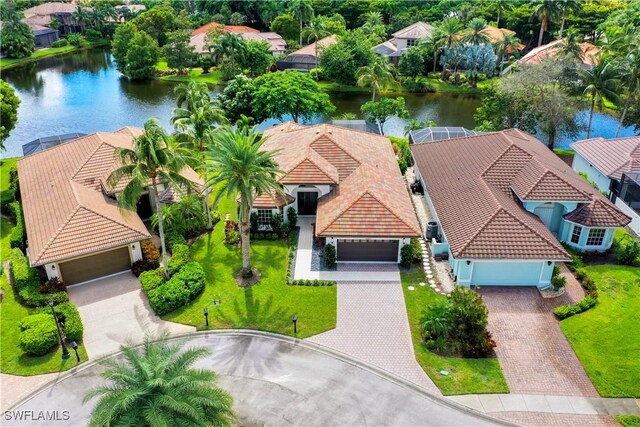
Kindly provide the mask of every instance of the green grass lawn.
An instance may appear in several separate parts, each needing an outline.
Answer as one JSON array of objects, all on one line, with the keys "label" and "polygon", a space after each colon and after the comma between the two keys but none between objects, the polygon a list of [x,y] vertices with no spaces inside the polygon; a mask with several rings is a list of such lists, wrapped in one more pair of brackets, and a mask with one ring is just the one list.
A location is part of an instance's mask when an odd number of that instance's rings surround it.
[{"label": "green grass lawn", "polygon": [[603,397],[640,397],[640,356],[640,318],[640,268],[634,267],[606,264],[602,265],[590,265],[585,268],[589,277],[593,278],[597,285],[599,294],[599,302],[593,309],[562,321],[561,327],[597,390]]},{"label": "green grass lawn", "polygon": [[[298,338],[304,338],[334,328],[336,324],[336,287],[318,287],[288,286],[285,282],[285,276],[288,249],[285,241],[260,241],[252,243],[252,263],[262,274],[261,280],[254,286],[247,288],[239,288],[234,278],[235,273],[241,268],[241,250],[237,247],[229,247],[223,243],[224,233],[224,221],[220,221],[215,227],[213,232],[204,236],[194,243],[191,248],[192,258],[203,265],[207,278],[207,284],[203,294],[190,304],[162,317],[166,320],[195,326],[199,329],[205,329],[204,308],[209,307],[210,328],[237,328],[256,329],[288,335],[293,335],[291,316],[298,313]],[[234,212],[235,204],[232,200],[223,199],[218,207],[223,219],[226,213]],[[213,299],[221,299],[221,306],[212,306]]]},{"label": "green grass lawn", "polygon": [[18,158],[14,157],[15,158],[10,158],[2,159],[0,165],[0,202],[5,202],[5,201],[13,199],[13,192],[9,190],[9,173],[10,169],[16,165]]},{"label": "green grass lawn", "polygon": [[[5,70],[20,65],[40,60],[46,58],[69,53],[87,48],[80,48],[73,46],[63,46],[65,47],[53,48],[46,48],[35,51],[30,57],[16,59],[4,58],[0,59],[0,70]],[[104,46],[111,43],[107,40],[102,40],[97,42],[90,42],[89,48],[100,46]]]},{"label": "green grass lawn", "polygon": [[640,416],[634,415],[616,415],[618,416],[614,416],[615,420],[619,423],[624,427],[640,427]]},{"label": "green grass lawn", "polygon": [[[419,286],[418,283],[426,281],[422,268],[418,267],[409,272],[401,272],[401,279],[416,357],[417,361],[438,387],[444,395],[491,393],[509,393],[508,387],[504,378],[497,358],[485,358],[477,359],[440,356],[426,349],[423,344],[420,332],[419,323],[424,308],[438,299],[446,297],[436,294],[429,286]],[[415,290],[410,292],[407,288],[409,284],[415,285]],[[448,377],[440,374],[441,369],[449,372]]]},{"label": "green grass lawn", "polygon": [[[0,321],[1,325],[0,342],[1,353],[0,362],[0,371],[7,374],[22,375],[26,376],[67,370],[76,366],[77,362],[72,350],[72,357],[63,361],[61,357],[62,352],[60,348],[53,352],[41,357],[26,356],[19,347],[20,321],[34,310],[26,307],[18,302],[12,288],[9,284],[4,273],[0,279],[0,286],[5,290],[4,298],[0,306]],[[3,260],[7,258],[10,249],[8,236],[13,227],[12,223],[4,218],[0,218],[0,251]],[[79,352],[82,363],[88,359],[84,346],[80,345]]]},{"label": "green grass lawn", "polygon": [[[194,81],[203,82],[212,85],[216,85],[223,84],[221,72],[216,70],[206,74],[203,74],[202,68],[193,68],[185,75],[180,75],[176,74],[159,77],[160,80],[178,82],[185,82]],[[156,69],[160,71],[166,71],[170,69],[165,61],[161,61],[156,65]]]}]

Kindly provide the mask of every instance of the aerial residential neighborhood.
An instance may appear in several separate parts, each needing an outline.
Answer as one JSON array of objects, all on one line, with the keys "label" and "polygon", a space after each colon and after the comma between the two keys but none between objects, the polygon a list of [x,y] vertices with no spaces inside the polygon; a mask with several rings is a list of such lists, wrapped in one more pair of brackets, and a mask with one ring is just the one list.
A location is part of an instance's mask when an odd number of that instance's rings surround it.
[{"label": "aerial residential neighborhood", "polygon": [[407,0],[290,0],[236,1],[6,0],[0,6],[0,424],[10,426],[320,425],[325,426],[640,426],[640,0]]}]

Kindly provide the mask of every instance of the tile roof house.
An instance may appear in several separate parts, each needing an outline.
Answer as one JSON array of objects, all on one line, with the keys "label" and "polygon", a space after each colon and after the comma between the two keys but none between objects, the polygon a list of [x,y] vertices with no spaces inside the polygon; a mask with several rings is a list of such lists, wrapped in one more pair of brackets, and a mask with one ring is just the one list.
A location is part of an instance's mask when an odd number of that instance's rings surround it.
[{"label": "tile roof house", "polygon": [[236,34],[247,41],[263,41],[269,44],[271,53],[274,55],[283,54],[286,50],[286,42],[279,34],[272,32],[260,32],[259,30],[246,26],[234,26],[224,25],[213,22],[202,26],[192,31],[191,36],[190,44],[194,47],[196,52],[200,54],[204,54],[209,53],[205,39],[209,30],[218,27],[224,32]]},{"label": "tile roof house", "polygon": [[30,25],[34,24],[48,27],[54,19],[58,21],[58,31],[62,36],[72,32],[80,32],[81,28],[73,17],[73,13],[77,10],[78,6],[74,2],[70,3],[58,2],[48,2],[23,10],[25,21]]},{"label": "tile roof house", "polygon": [[416,45],[419,40],[426,39],[430,39],[435,31],[435,28],[430,24],[422,22],[417,22],[392,34],[392,38],[373,47],[374,52],[382,56],[388,57],[393,64],[397,66],[400,57],[407,49]]},{"label": "tile roof house", "polygon": [[[132,147],[132,140],[143,132],[140,128],[124,128],[111,133],[99,132],[81,137],[22,158],[17,163],[28,244],[27,253],[32,266],[44,266],[49,278],[60,277],[69,285],[78,283],[129,269],[132,263],[142,258],[139,242],[150,237],[149,232],[137,212],[124,211],[118,207],[112,191],[106,191],[105,179],[117,165],[115,157],[116,149]],[[185,169],[184,176],[201,185],[199,177],[192,169]],[[145,204],[152,205],[147,194]]]},{"label": "tile roof house", "polygon": [[316,67],[319,60],[316,56],[316,44],[319,56],[324,48],[333,44],[337,43],[338,39],[336,35],[331,35],[292,52],[283,59],[277,62],[277,66],[279,70],[291,69],[308,71]]},{"label": "tile roof house", "polygon": [[461,285],[522,285],[548,287],[555,262],[571,260],[561,242],[580,250],[604,251],[611,246],[615,229],[629,223],[630,219],[579,176],[542,143],[530,135],[515,129],[411,146],[418,176],[425,190],[426,201],[438,226],[438,236],[431,241],[434,254],[447,254],[450,274]]},{"label": "tile roof house", "polygon": [[[563,40],[559,39],[535,48],[516,61],[517,64],[539,64],[545,59],[554,57],[559,53]],[[598,54],[600,53],[600,49],[596,46],[587,42],[583,42],[579,44],[582,52],[581,59],[584,67],[589,69],[598,63]],[[503,75],[511,71],[511,66],[506,68],[502,72]]]},{"label": "tile roof house", "polygon": [[[59,39],[58,31],[36,23],[27,19],[22,19],[22,22],[26,23],[31,29],[33,33],[34,37],[34,44],[36,49],[50,47],[52,43]],[[0,31],[4,25],[2,21],[0,21]]]},{"label": "tile roof house", "polygon": [[601,137],[584,140],[573,143],[571,147],[575,152],[572,165],[573,169],[577,172],[586,174],[587,178],[600,190],[609,195],[610,200],[614,202],[616,206],[633,219],[629,226],[636,234],[640,234],[640,136],[613,139],[605,139]]},{"label": "tile roof house", "polygon": [[407,189],[401,174],[389,139],[383,136],[327,124],[305,126],[292,123],[286,123],[266,130],[264,134],[266,138],[263,149],[276,152],[275,159],[285,174],[279,179],[287,198],[262,195],[254,202],[253,212],[257,213],[261,226],[268,227],[270,215],[278,212],[285,213],[291,206],[300,216],[315,216],[315,235],[336,246],[338,262],[399,262],[400,249],[413,237],[418,237],[421,233]]}]

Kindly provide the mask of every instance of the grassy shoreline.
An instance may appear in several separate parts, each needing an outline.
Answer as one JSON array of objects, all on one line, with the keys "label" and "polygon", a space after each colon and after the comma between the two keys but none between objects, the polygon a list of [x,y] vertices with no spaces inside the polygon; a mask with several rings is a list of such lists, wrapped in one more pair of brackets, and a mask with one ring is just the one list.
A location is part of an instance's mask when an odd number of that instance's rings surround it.
[{"label": "grassy shoreline", "polygon": [[106,40],[102,40],[97,42],[89,42],[90,46],[84,47],[67,46],[56,48],[46,48],[33,52],[31,56],[26,58],[12,59],[14,58],[4,58],[0,59],[0,70],[3,71],[22,65],[39,61],[39,60],[68,54],[90,49],[109,45],[110,41]]}]

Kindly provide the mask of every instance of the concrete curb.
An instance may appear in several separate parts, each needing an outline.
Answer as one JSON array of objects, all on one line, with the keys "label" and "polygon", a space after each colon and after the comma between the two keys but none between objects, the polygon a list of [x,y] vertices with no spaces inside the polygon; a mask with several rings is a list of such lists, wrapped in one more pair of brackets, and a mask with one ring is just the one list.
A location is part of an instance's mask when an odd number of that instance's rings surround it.
[{"label": "concrete curb", "polygon": [[[374,374],[386,380],[414,391],[433,401],[456,410],[464,412],[491,422],[497,425],[510,426],[516,425],[495,418],[442,396],[437,395],[411,382],[397,376],[387,371],[321,345],[296,338],[269,332],[242,329],[238,330],[221,329],[221,330],[198,331],[198,332],[176,335],[167,338],[168,341],[176,341],[205,336],[255,337],[279,341],[288,344],[302,347],[328,356]],[[13,410],[29,401],[42,391],[58,383],[66,380],[87,369],[91,368],[105,360],[112,358],[120,354],[120,350],[101,357],[91,362],[84,364],[65,372],[61,377],[47,383],[38,389],[32,392],[8,409]],[[144,344],[135,344],[136,349]]]}]

